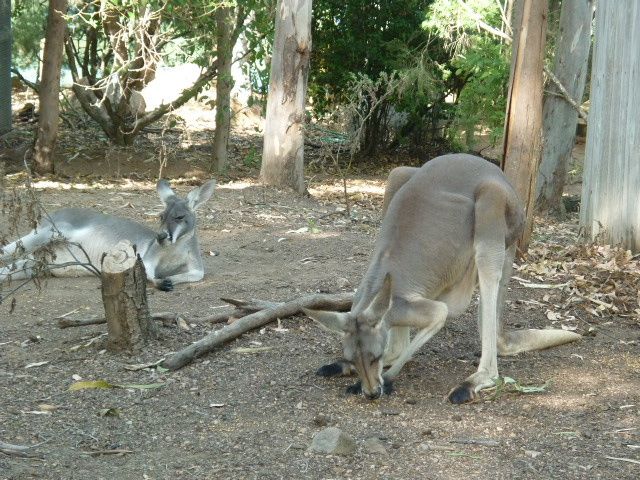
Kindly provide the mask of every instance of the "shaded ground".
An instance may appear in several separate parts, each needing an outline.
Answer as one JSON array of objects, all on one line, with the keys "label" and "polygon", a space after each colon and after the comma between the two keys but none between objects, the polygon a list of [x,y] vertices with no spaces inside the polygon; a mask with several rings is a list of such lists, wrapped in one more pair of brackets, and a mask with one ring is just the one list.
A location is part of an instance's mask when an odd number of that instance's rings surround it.
[{"label": "shaded ground", "polygon": [[[128,371],[126,365],[154,361],[218,328],[197,321],[217,310],[220,295],[280,300],[315,291],[335,292],[356,287],[365,267],[374,239],[383,183],[363,180],[353,187],[361,189],[353,223],[336,214],[338,185],[312,191],[316,199],[303,199],[241,182],[222,184],[200,218],[200,235],[207,273],[204,281],[167,292],[149,291],[152,311],[178,311],[191,321],[190,332],[173,326],[162,328],[163,336],[140,355],[131,357],[104,352],[104,326],[59,330],[53,318],[71,312],[74,318],[101,315],[100,287],[96,278],[49,279],[40,292],[32,286],[19,292],[13,314],[7,301],[0,308],[0,439],[11,444],[37,444],[43,459],[24,459],[0,455],[0,478],[63,478],[67,479],[192,478],[438,478],[638,478],[638,465],[606,457],[639,459],[637,447],[640,443],[638,325],[629,318],[584,318],[597,327],[597,334],[576,344],[501,360],[501,372],[524,384],[553,382],[547,394],[508,396],[464,406],[452,406],[443,399],[450,388],[473,371],[478,343],[472,311],[447,325],[400,374],[396,393],[375,403],[343,393],[351,379],[324,380],[316,377],[313,370],[341,353],[338,340],[304,318],[287,319],[244,337],[178,372]],[[48,188],[40,192],[48,209],[63,205],[88,205],[145,221],[160,207],[150,183],[126,183],[107,189],[62,191]],[[511,325],[546,327],[550,322],[534,301],[549,292],[526,289],[513,280],[506,314]],[[358,441],[357,453],[348,457],[316,455],[307,451],[310,440],[326,423],[340,427]],[[126,384],[164,383],[163,388],[152,390],[126,389],[67,391],[78,378]],[[387,454],[371,454],[363,445],[369,436],[381,439]],[[497,447],[458,443],[471,439],[495,439]],[[257,354],[235,353],[234,347],[272,347]],[[112,449],[131,450],[130,454],[91,456],[91,452]],[[297,233],[312,224],[317,230]],[[24,368],[37,362],[49,362],[41,366]]]},{"label": "shaded ground", "polygon": [[[341,183],[327,180],[320,165],[310,170],[311,199],[259,187],[241,178],[256,173],[260,142],[247,125],[232,141],[232,169],[221,177],[213,200],[201,211],[199,231],[207,275],[202,282],[178,286],[174,292],[148,291],[152,310],[180,312],[190,323],[188,332],[173,325],[162,328],[162,337],[134,357],[105,352],[105,326],[59,330],[55,318],[67,314],[74,319],[102,315],[99,282],[95,278],[49,279],[39,291],[32,285],[17,292],[14,308],[8,300],[0,308],[0,442],[35,446],[42,458],[24,459],[0,454],[0,479],[290,479],[344,479],[575,478],[634,479],[640,477],[640,361],[638,316],[593,316],[583,311],[570,327],[596,332],[576,344],[499,360],[501,372],[525,385],[551,383],[546,394],[485,396],[479,403],[456,407],[444,401],[448,390],[475,369],[479,347],[474,318],[476,306],[448,325],[407,365],[396,382],[397,392],[375,403],[343,393],[353,379],[324,380],[313,375],[316,368],[341,354],[338,340],[305,318],[287,319],[247,335],[177,372],[127,371],[129,365],[155,361],[221,327],[203,323],[198,320],[221,310],[221,296],[283,300],[307,293],[348,291],[356,287],[365,269],[377,230],[384,176],[358,177],[348,182],[354,208],[351,221],[342,214]],[[152,223],[161,208],[152,184],[157,175],[183,179],[173,183],[183,193],[207,176],[210,113],[198,110],[204,126],[187,134],[151,132],[132,150],[111,149],[93,130],[65,129],[58,149],[59,177],[36,184],[44,207],[86,206]],[[522,281],[512,280],[505,315],[510,327],[550,327],[549,305],[565,301],[558,290],[525,288]],[[357,439],[357,452],[348,457],[317,455],[307,450],[314,434],[328,425],[337,426]],[[164,384],[160,389],[67,390],[79,379],[125,384]],[[379,438],[387,453],[372,453],[364,444],[371,437]],[[269,347],[255,354],[237,353],[235,347]],[[2,234],[9,230],[9,216],[0,216]],[[116,448],[128,452],[121,455],[95,454]],[[8,177],[8,187],[21,181],[19,177]],[[378,168],[387,172],[395,158]]]}]

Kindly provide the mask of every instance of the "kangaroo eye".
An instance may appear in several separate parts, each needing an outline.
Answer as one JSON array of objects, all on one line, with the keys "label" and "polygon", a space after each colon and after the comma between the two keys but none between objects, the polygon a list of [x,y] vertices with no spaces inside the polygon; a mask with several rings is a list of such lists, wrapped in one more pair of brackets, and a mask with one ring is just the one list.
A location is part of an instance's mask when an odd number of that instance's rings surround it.
[{"label": "kangaroo eye", "polygon": [[183,215],[179,216],[176,216],[175,219],[179,221],[184,220],[185,216]]}]

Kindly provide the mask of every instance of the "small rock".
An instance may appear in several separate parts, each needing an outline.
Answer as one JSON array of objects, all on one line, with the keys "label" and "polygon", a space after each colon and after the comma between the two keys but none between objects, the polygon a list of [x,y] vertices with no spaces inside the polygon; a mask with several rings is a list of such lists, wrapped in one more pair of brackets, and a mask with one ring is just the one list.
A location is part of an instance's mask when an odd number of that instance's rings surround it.
[{"label": "small rock", "polygon": [[458,414],[456,414],[452,416],[452,420],[458,422],[458,421],[462,421],[462,416]]},{"label": "small rock", "polygon": [[401,412],[399,410],[391,409],[381,409],[380,411],[382,415],[389,416],[393,416],[400,415]]},{"label": "small rock", "polygon": [[524,454],[531,458],[535,458],[541,455],[542,453],[538,451],[532,450],[525,450]]},{"label": "small rock", "polygon": [[328,416],[323,414],[317,414],[313,419],[313,424],[316,426],[320,427],[324,427],[330,424],[332,419]]},{"label": "small rock", "polygon": [[417,404],[417,400],[412,398],[409,398],[405,400],[405,403],[411,405],[415,405]]},{"label": "small rock", "polygon": [[430,429],[425,429],[427,430],[423,430],[421,433],[422,436],[433,436],[433,431]]},{"label": "small rock", "polygon": [[317,433],[314,437],[310,448],[311,450],[319,453],[339,455],[349,455],[355,452],[356,446],[355,440],[349,435],[343,432],[338,427],[329,427]]},{"label": "small rock", "polygon": [[339,288],[346,288],[350,286],[351,284],[349,280],[343,277],[341,277],[336,279],[336,286]]},{"label": "small rock", "polygon": [[364,448],[368,453],[377,454],[388,454],[385,447],[379,438],[375,437],[370,437],[365,440],[364,444]]}]

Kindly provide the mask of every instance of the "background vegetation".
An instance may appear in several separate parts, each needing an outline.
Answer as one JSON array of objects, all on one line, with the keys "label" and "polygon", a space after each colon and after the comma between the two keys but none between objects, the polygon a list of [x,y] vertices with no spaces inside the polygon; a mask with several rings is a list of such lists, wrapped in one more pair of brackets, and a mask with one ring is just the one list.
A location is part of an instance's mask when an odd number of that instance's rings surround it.
[{"label": "background vegetation", "polygon": [[[509,69],[510,46],[507,40],[511,33],[506,10],[510,2],[503,0],[397,0],[365,1],[316,0],[313,5],[313,44],[308,88],[310,121],[330,123],[338,131],[359,128],[348,106],[355,104],[359,118],[367,118],[360,140],[360,151],[368,157],[391,148],[405,147],[418,152],[444,145],[447,150],[474,150],[478,133],[494,143],[501,134]],[[72,0],[70,4],[69,29],[75,51],[75,68],[96,85],[115,71],[131,74],[135,68],[125,72],[114,54],[114,43],[97,12],[106,5],[122,14],[120,25],[129,41],[127,47],[132,55],[141,47],[140,38],[152,39],[144,68],[193,62],[206,69],[215,57],[215,19],[213,13],[221,2],[217,0],[177,1],[145,0]],[[275,0],[239,0],[226,3],[245,14],[235,58],[241,57],[251,104],[263,102],[268,81]],[[16,67],[37,69],[46,19],[47,1],[13,0],[14,63]],[[551,2],[551,21],[557,23],[558,2]],[[157,14],[157,29],[149,31],[149,19]],[[550,33],[558,27],[550,24]]]}]

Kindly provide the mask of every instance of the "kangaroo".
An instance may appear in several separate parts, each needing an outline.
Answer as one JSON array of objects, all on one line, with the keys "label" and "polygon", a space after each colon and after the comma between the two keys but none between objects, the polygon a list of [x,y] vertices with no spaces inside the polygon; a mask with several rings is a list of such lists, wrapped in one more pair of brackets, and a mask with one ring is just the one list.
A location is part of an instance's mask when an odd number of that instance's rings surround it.
[{"label": "kangaroo", "polygon": [[188,193],[186,199],[179,198],[171,188],[166,180],[160,180],[157,184],[157,193],[166,207],[160,216],[161,224],[159,233],[144,225],[129,219],[100,213],[93,210],[80,208],[66,208],[54,212],[34,230],[16,241],[0,248],[0,262],[12,264],[0,269],[0,281],[30,278],[35,275],[38,255],[34,256],[43,247],[49,247],[45,253],[46,269],[54,276],[76,276],[91,273],[87,263],[99,268],[103,253],[109,250],[122,240],[128,240],[135,245],[144,265],[148,279],[157,289],[170,292],[175,284],[202,280],[204,273],[203,264],[196,232],[196,210],[210,198],[215,188],[215,181],[211,180]]},{"label": "kangaroo", "polygon": [[[349,373],[354,368],[361,380],[349,389],[350,393],[362,392],[369,400],[391,391],[391,382],[417,350],[443,327],[447,318],[454,317],[465,311],[478,284],[481,293],[478,320],[482,349],[478,370],[449,392],[448,401],[457,404],[472,401],[480,390],[494,386],[498,372],[497,355],[509,355],[556,346],[579,339],[580,334],[559,330],[529,330],[502,332],[500,318],[504,296],[511,273],[516,241],[524,228],[523,208],[514,190],[500,169],[481,158],[464,154],[451,154],[435,158],[420,168],[400,167],[390,172],[383,207],[383,219],[368,269],[358,288],[350,312],[336,312],[305,310],[307,315],[329,329],[342,333],[344,357],[348,363],[340,362],[322,367],[317,374],[326,376]],[[414,337],[410,340],[410,327],[418,329]]]}]

